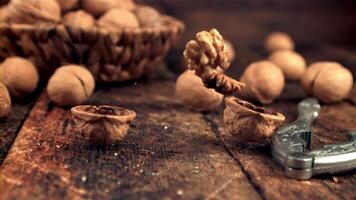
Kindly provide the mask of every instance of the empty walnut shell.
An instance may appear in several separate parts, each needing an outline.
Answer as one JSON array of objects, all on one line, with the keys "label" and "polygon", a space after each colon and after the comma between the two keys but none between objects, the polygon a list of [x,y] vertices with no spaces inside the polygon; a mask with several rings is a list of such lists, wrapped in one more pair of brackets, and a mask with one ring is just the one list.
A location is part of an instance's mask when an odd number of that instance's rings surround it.
[{"label": "empty walnut shell", "polygon": [[236,137],[236,139],[240,141],[252,143],[263,144],[267,142],[273,135],[277,126],[285,120],[285,116],[277,112],[271,112],[261,107],[258,107],[246,101],[231,96],[225,98],[226,109],[224,111],[224,121],[227,129],[230,134]]},{"label": "empty walnut shell", "polygon": [[113,106],[109,106],[105,105],[101,106],[85,105],[77,106],[71,109],[72,116],[75,124],[75,129],[87,140],[93,144],[100,145],[104,145],[113,144],[118,141],[122,139],[127,135],[129,127],[130,122],[135,119],[136,115],[134,111],[126,109]]}]

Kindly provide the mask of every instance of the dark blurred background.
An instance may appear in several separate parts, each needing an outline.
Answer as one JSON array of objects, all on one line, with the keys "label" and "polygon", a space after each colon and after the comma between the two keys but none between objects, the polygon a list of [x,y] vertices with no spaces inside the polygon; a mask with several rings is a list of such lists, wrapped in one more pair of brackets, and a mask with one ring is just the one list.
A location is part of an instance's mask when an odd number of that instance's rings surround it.
[{"label": "dark blurred background", "polygon": [[[174,16],[184,21],[186,25],[186,31],[181,41],[167,59],[173,62],[178,59],[177,53],[181,54],[181,52],[187,40],[191,39],[195,33],[204,29],[216,28],[239,49],[248,49],[254,52],[263,52],[263,45],[265,37],[270,33],[274,31],[284,31],[290,34],[296,43],[297,51],[304,53],[307,51],[308,56],[315,59],[334,59],[332,51],[326,55],[330,57],[320,58],[313,58],[313,51],[320,51],[320,47],[326,47],[331,46],[333,50],[339,48],[348,49],[348,53],[352,52],[356,53],[356,1],[350,0],[139,0],[135,2],[151,4],[163,12]],[[248,58],[238,57],[239,61],[243,64],[248,64],[252,60]],[[0,0],[1,4],[7,3],[7,0]]]},{"label": "dark blurred background", "polygon": [[[136,2],[144,2],[161,8],[165,13],[173,15],[185,21],[187,26],[186,37],[191,37],[194,32],[204,29],[215,27],[221,30],[226,37],[235,40],[241,44],[257,45],[262,43],[268,31],[277,30],[285,31],[291,34],[298,44],[302,45],[307,44],[329,43],[337,45],[341,45],[356,46],[356,1],[352,0],[139,0]],[[9,0],[0,0],[0,4],[5,4]]]}]

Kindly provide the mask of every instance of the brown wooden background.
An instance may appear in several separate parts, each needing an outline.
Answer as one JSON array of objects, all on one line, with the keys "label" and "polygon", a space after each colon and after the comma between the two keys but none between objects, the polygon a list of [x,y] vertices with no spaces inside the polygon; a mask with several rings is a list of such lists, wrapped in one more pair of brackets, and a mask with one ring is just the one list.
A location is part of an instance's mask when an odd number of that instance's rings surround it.
[{"label": "brown wooden background", "polygon": [[[103,148],[98,148],[89,144],[76,134],[68,109],[55,106],[41,89],[28,99],[20,102],[15,100],[12,116],[0,122],[0,199],[299,199],[356,199],[356,172],[351,172],[335,176],[329,175],[321,176],[305,181],[296,181],[285,177],[281,166],[271,158],[268,147],[255,147],[235,142],[226,132],[222,120],[222,107],[212,113],[196,113],[184,107],[174,96],[174,80],[181,68],[180,64],[182,51],[186,41],[194,36],[197,31],[216,27],[236,46],[237,58],[228,73],[237,79],[248,63],[266,58],[263,48],[263,40],[272,31],[286,31],[296,40],[297,51],[306,57],[308,63],[318,60],[334,60],[340,62],[356,74],[356,6],[354,1],[314,0],[194,0],[152,0],[147,2],[185,21],[187,29],[181,41],[171,52],[167,59],[167,65],[170,70],[161,69],[147,80],[127,84],[99,85],[89,104],[111,104],[125,107],[135,110],[138,116],[131,126],[128,137],[117,144]],[[356,130],[356,86],[350,97],[344,101],[333,105],[323,105],[320,118],[315,122],[313,148],[318,148],[324,144],[345,141],[347,131]],[[296,104],[306,96],[297,83],[288,83],[281,97],[269,107],[286,114],[287,122],[293,121],[297,117]]]}]

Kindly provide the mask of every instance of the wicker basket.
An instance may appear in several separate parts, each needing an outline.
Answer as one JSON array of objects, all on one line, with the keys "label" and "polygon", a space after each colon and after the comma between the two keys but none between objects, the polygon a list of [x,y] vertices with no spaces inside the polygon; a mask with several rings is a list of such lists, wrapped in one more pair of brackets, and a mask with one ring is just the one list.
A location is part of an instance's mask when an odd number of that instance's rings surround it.
[{"label": "wicker basket", "polygon": [[120,32],[109,32],[105,29],[97,27],[93,27],[89,29],[81,29],[69,27],[62,24],[56,25],[32,25],[0,23],[0,62],[9,56],[20,56],[28,58],[38,66],[41,76],[47,78],[53,73],[56,68],[62,65],[72,63],[84,65],[91,71],[97,81],[108,82],[117,82],[137,79],[151,72],[156,65],[160,62],[184,30],[184,24],[180,21],[172,17],[167,16],[163,16],[163,24],[158,27],[151,28],[129,29],[124,29]]}]

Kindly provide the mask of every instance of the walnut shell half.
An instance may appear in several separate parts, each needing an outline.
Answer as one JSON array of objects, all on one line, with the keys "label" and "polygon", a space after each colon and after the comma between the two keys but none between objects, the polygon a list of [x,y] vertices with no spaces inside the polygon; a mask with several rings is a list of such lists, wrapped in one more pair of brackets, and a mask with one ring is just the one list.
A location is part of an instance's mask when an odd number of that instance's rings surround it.
[{"label": "walnut shell half", "polygon": [[224,121],[227,129],[230,134],[236,137],[236,139],[245,142],[263,144],[267,142],[273,135],[277,126],[285,120],[285,116],[277,112],[271,112],[261,107],[256,106],[246,101],[231,96],[225,98],[226,109],[224,111]]},{"label": "walnut shell half", "polygon": [[79,106],[71,108],[72,117],[74,121],[77,131],[87,140],[93,144],[102,145],[114,144],[115,142],[119,141],[127,135],[129,127],[130,122],[135,119],[136,115],[134,111],[126,109],[113,106],[101,105],[103,106],[84,105]]}]

